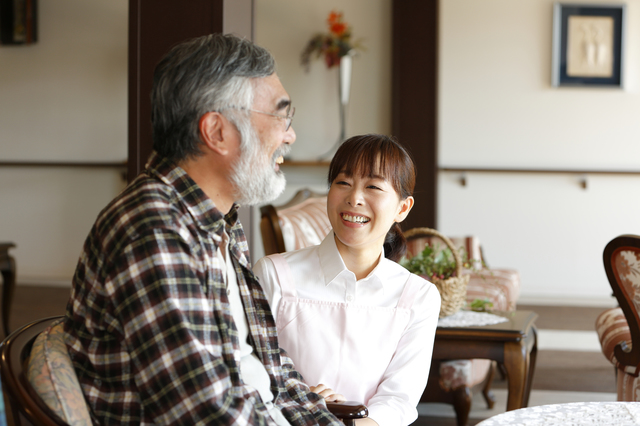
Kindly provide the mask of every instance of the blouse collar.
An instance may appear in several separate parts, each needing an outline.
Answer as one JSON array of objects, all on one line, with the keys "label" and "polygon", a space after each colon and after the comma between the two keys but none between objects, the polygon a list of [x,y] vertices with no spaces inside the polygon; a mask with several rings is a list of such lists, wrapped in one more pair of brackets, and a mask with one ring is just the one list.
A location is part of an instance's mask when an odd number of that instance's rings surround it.
[{"label": "blouse collar", "polygon": [[[318,250],[320,265],[323,272],[325,282],[323,283],[327,286],[339,277],[345,274],[345,279],[356,280],[354,273],[348,270],[338,250],[333,231],[331,231],[320,244]],[[383,248],[378,263],[368,276],[356,282],[370,286],[372,290],[379,288],[384,290],[384,279],[382,279],[384,274],[385,264],[389,260],[384,257],[384,248]]]}]

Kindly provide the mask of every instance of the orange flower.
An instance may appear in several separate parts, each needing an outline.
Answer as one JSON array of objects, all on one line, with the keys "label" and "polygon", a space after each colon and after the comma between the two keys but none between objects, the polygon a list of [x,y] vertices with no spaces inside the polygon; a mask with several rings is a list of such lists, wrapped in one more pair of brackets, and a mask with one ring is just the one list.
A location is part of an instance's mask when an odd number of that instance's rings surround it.
[{"label": "orange flower", "polygon": [[351,39],[351,29],[348,23],[343,20],[343,13],[332,9],[326,20],[329,32],[324,34],[316,34],[307,44],[301,55],[301,61],[302,65],[308,68],[312,55],[319,58],[323,55],[326,66],[329,68],[339,65],[341,58],[353,50],[362,48],[357,42],[353,43]]},{"label": "orange flower", "polygon": [[343,14],[334,10],[335,11],[331,11],[327,20],[328,23],[330,27],[334,23],[342,21],[342,18]]},{"label": "orange flower", "polygon": [[341,22],[337,22],[330,25],[330,31],[334,34],[339,37],[343,35],[347,29],[347,25]]}]

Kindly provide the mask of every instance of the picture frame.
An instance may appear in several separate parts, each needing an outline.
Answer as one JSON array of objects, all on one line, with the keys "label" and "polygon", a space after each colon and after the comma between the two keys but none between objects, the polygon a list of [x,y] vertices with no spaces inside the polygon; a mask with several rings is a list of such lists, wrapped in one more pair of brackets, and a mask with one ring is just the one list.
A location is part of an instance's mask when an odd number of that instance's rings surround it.
[{"label": "picture frame", "polygon": [[38,0],[0,0],[0,45],[29,45],[35,43],[38,37]]},{"label": "picture frame", "polygon": [[622,4],[586,4],[554,3],[553,32],[552,83],[553,87],[566,86],[594,86],[620,88],[624,88],[623,79],[625,16],[626,5]]}]

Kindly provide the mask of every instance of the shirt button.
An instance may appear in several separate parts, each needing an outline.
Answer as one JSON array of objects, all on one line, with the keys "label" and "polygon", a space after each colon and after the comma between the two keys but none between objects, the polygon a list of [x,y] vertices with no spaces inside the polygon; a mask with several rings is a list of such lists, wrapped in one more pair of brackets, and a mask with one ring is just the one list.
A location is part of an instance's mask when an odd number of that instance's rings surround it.
[{"label": "shirt button", "polygon": [[226,291],[227,295],[230,295],[231,291],[232,290],[228,289]]},{"label": "shirt button", "polygon": [[346,299],[348,302],[352,302],[354,298],[353,296],[354,295],[348,294],[346,298]]}]

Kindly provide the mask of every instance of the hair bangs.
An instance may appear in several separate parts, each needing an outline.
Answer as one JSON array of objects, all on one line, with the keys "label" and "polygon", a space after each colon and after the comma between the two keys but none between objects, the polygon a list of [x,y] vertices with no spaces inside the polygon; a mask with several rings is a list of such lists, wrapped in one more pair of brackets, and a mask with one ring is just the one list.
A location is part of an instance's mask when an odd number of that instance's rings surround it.
[{"label": "hair bangs", "polygon": [[402,199],[412,195],[415,184],[415,169],[412,159],[405,150],[396,141],[389,137],[381,135],[364,135],[350,138],[342,144],[336,153],[330,165],[328,180],[329,186],[341,172],[348,176],[375,177],[381,178],[390,183]]}]

